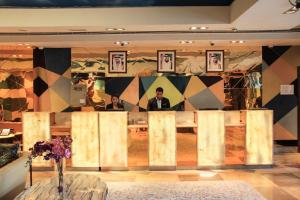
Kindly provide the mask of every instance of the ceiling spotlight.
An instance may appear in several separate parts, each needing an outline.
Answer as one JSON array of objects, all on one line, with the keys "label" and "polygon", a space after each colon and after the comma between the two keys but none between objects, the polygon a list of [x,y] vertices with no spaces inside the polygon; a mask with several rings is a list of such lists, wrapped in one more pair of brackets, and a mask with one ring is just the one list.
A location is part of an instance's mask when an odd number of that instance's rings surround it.
[{"label": "ceiling spotlight", "polygon": [[17,55],[12,55],[13,57],[17,57]]},{"label": "ceiling spotlight", "polygon": [[16,44],[19,46],[20,46],[24,45],[21,43]]},{"label": "ceiling spotlight", "polygon": [[245,43],[245,41],[241,40],[237,42],[241,43],[239,44]]},{"label": "ceiling spotlight", "polygon": [[19,54],[18,57],[23,57],[23,55],[21,54]]},{"label": "ceiling spotlight", "polygon": [[194,41],[187,40],[185,41],[180,41],[181,44],[192,44],[193,42]]},{"label": "ceiling spotlight", "polygon": [[237,32],[238,30],[238,29],[234,27],[235,28],[230,29],[234,32]]},{"label": "ceiling spotlight", "polygon": [[293,0],[295,1],[289,0],[289,4],[290,3],[292,7],[284,12],[282,13],[285,14],[291,14],[295,13],[299,10],[300,6],[300,0]]},{"label": "ceiling spotlight", "polygon": [[201,30],[205,30],[209,28],[207,27],[201,26],[203,27],[200,27]]},{"label": "ceiling spotlight", "polygon": [[28,49],[29,49],[32,47],[30,46],[25,47]]}]

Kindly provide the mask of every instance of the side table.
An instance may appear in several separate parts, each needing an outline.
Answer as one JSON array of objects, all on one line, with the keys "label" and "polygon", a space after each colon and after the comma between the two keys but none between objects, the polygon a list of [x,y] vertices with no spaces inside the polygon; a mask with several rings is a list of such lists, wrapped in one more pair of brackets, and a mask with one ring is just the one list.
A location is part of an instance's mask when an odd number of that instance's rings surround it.
[{"label": "side table", "polygon": [[[106,183],[102,182],[100,178],[96,176],[84,174],[65,174],[64,177],[64,200],[90,200],[94,199],[105,200],[107,195],[107,187]],[[19,194],[14,200],[38,200],[42,199],[53,200],[58,200],[59,196],[57,188],[58,184],[58,177],[56,176],[49,179],[39,182],[35,184],[31,187]]]}]

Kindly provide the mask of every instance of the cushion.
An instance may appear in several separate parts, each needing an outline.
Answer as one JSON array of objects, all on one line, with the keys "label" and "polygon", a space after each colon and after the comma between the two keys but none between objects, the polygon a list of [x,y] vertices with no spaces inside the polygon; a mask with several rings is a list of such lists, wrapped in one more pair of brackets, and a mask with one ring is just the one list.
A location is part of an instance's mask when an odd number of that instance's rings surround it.
[{"label": "cushion", "polygon": [[2,167],[12,161],[18,158],[18,154],[19,144],[0,144],[0,167]]}]

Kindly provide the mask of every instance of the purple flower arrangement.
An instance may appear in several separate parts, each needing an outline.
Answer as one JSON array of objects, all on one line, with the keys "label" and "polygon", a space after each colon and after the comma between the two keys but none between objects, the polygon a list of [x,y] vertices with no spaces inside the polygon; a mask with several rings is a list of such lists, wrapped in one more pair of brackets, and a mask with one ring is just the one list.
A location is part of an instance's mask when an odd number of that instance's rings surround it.
[{"label": "purple flower arrangement", "polygon": [[72,138],[68,136],[63,138],[59,137],[56,138],[49,141],[39,141],[34,144],[33,148],[30,148],[29,151],[31,152],[28,163],[30,164],[32,163],[32,159],[37,157],[39,156],[43,156],[45,160],[49,160],[51,159],[55,160],[57,166],[58,174],[58,178],[59,184],[57,188],[59,193],[60,199],[63,199],[63,161],[62,163],[63,158],[67,158],[67,159],[71,158],[71,150]]},{"label": "purple flower arrangement", "polygon": [[39,156],[43,156],[45,160],[48,160],[53,159],[57,163],[61,161],[61,159],[66,158],[71,158],[71,148],[72,138],[68,136],[63,138],[59,137],[56,138],[49,141],[39,141],[34,144],[33,148],[28,149],[31,153],[30,158],[35,158]]}]

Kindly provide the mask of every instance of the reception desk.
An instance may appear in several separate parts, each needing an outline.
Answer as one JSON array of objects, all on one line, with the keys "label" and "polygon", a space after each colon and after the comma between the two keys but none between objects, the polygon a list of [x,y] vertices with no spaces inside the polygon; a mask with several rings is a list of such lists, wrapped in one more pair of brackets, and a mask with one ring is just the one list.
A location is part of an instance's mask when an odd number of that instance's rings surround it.
[{"label": "reception desk", "polygon": [[[23,122],[23,150],[25,151],[29,151],[37,141],[43,141],[51,139],[50,128],[50,113],[48,112],[24,112],[22,116]],[[51,162],[45,160],[41,157],[38,157],[33,160],[33,166],[36,167],[49,167],[51,166]]]},{"label": "reception desk", "polygon": [[[195,169],[211,167],[227,167],[232,165],[249,166],[253,166],[260,165],[269,166],[273,164],[273,114],[272,110],[255,110],[233,111],[211,110],[201,110],[199,111],[179,112],[171,111],[134,113],[122,112],[75,112],[71,113],[71,135],[74,141],[72,145],[73,154],[71,163],[73,168],[98,168],[112,170],[116,170],[129,169],[129,149],[132,142],[130,136],[133,129],[137,132],[143,130],[143,135],[138,137],[143,137],[147,139],[147,142],[143,143],[137,140],[139,145],[144,144],[146,151],[144,155],[146,159],[145,169],[168,169],[170,170],[178,168],[178,145],[180,141],[181,146],[192,148],[195,153]],[[31,143],[26,141],[36,141],[35,136],[30,134],[32,125],[29,125],[24,125],[24,139],[27,143],[27,148]],[[191,138],[195,138],[195,146],[181,141],[182,137],[178,137],[179,131],[183,130],[189,132],[181,135],[187,135]],[[43,127],[43,130],[48,130],[50,125],[42,120],[40,125],[36,125],[36,127]],[[43,131],[44,138],[50,138],[49,132]],[[138,148],[136,153],[140,153]],[[180,154],[184,156],[184,152]],[[236,157],[229,157],[232,155]]]}]

